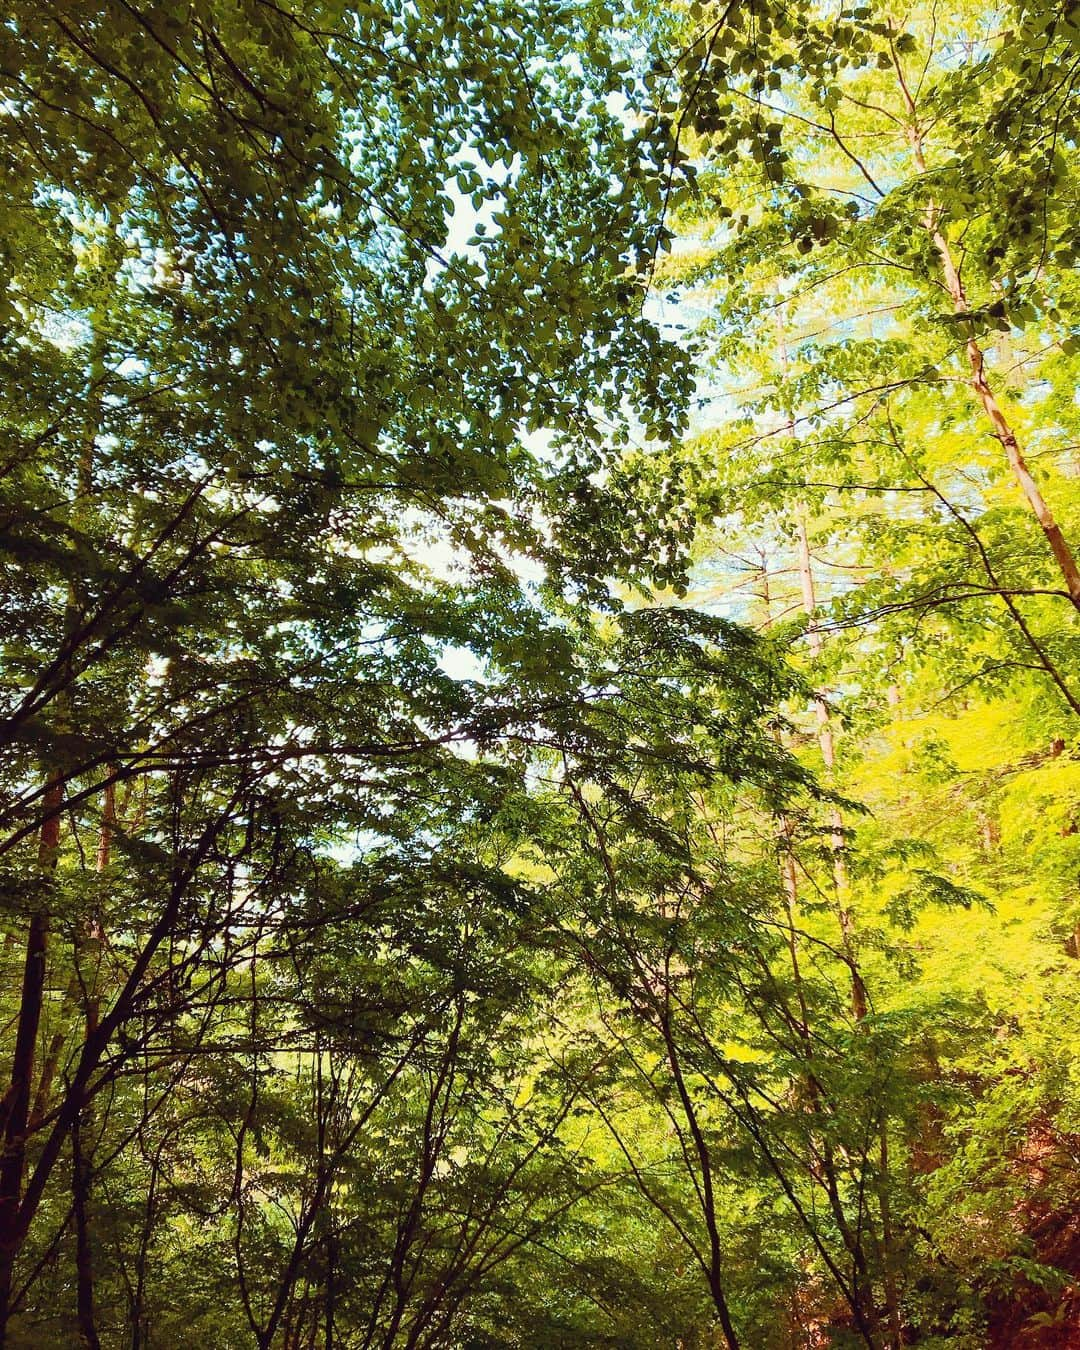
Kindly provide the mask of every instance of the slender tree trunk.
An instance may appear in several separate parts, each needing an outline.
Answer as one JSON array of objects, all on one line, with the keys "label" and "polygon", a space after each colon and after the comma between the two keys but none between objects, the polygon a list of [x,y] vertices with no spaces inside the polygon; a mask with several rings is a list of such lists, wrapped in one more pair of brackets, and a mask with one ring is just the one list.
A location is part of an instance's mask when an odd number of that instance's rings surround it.
[{"label": "slender tree trunk", "polygon": [[[833,829],[832,844],[839,919],[843,949],[850,967],[852,1012],[857,1024],[864,1020],[868,1011],[866,988],[857,964],[853,915],[848,903],[847,874],[843,856],[842,818],[838,809],[833,807],[831,813]],[[887,1120],[883,1119],[879,1133],[881,1171],[878,1193],[881,1228],[883,1281],[890,1343],[894,1348],[903,1345],[897,1281],[892,1256],[892,1235],[888,1191],[888,1165]],[[800,573],[803,607],[809,617],[816,609],[816,593],[805,517],[800,516],[798,528]],[[835,765],[835,749],[826,702],[820,696],[815,699],[819,723],[819,741],[825,766],[831,775]],[[819,656],[823,645],[820,633],[811,626],[809,640],[812,655]]]},{"label": "slender tree trunk", "polygon": [[151,1242],[156,1221],[158,1181],[160,1170],[161,1145],[153,1156],[137,1260],[135,1289],[131,1310],[131,1350],[142,1350],[148,1329],[144,1310],[147,1271]]},{"label": "slender tree trunk", "polygon": [[[93,1252],[91,1237],[93,1163],[84,1146],[84,1131],[88,1135],[92,1134],[94,1114],[92,1104],[84,1100],[72,1130],[73,1170],[73,1204],[76,1226],[77,1250],[77,1315],[80,1332],[87,1350],[101,1350],[95,1323]],[[76,954],[76,975],[79,987],[85,991],[84,1034],[88,1040],[97,1031],[99,1019],[98,964],[103,933],[100,914],[96,905]],[[95,870],[100,875],[108,869],[115,812],[115,783],[110,783],[105,791]],[[85,970],[80,962],[80,956],[84,958]]]},{"label": "slender tree trunk", "polygon": [[[43,800],[43,820],[39,837],[38,868],[42,874],[46,897],[31,916],[27,937],[26,954],[10,1086],[0,1111],[3,1121],[3,1155],[0,1161],[0,1350],[6,1341],[14,1263],[25,1229],[21,1212],[27,1137],[36,1122],[37,1111],[31,1112],[35,1056],[44,998],[49,929],[48,893],[57,866],[65,777],[55,768],[49,777]],[[86,416],[70,517],[77,523],[92,491],[94,455],[100,421],[101,391],[105,368],[105,345],[96,328],[91,341]],[[74,577],[69,581],[64,618],[64,639],[77,629],[79,603]],[[57,725],[62,730],[70,720],[69,700],[65,694],[57,703]]]},{"label": "slender tree trunk", "polygon": [[[851,1007],[856,1024],[863,1022],[868,1012],[866,987],[857,963],[857,946],[853,915],[849,905],[847,870],[844,859],[843,821],[839,809],[835,805],[829,810],[832,829],[831,846],[842,948],[849,967]],[[890,1345],[900,1347],[902,1338],[898,1293],[891,1255],[891,1226],[888,1205],[888,1181],[887,1120],[883,1119],[879,1133],[881,1166],[879,1193],[883,1279]],[[816,591],[805,513],[800,509],[797,526],[800,585],[803,611],[811,621],[817,607]],[[818,739],[826,772],[832,777],[835,769],[835,746],[827,703],[820,694],[815,694],[814,702],[818,723]],[[867,1336],[872,1343],[878,1333],[872,1282],[864,1266],[857,1265],[856,1288],[861,1290],[869,1314]],[[819,658],[823,649],[823,641],[819,630],[810,622],[808,641],[812,658]],[[779,343],[782,370],[787,370],[787,350],[781,320]],[[890,685],[889,700],[894,707],[899,701],[899,691]],[[857,1263],[862,1254],[860,1249],[852,1251]],[[789,432],[794,436],[794,423],[789,421]]]},{"label": "slender tree trunk", "polygon": [[898,1283],[894,1259],[894,1239],[888,1186],[890,1169],[887,1120],[883,1120],[880,1131],[879,1205],[882,1229],[883,1262],[885,1297],[890,1340],[893,1350],[900,1350],[903,1344],[903,1335]]},{"label": "slender tree trunk", "polygon": [[[857,965],[853,914],[849,906],[847,870],[844,858],[843,820],[839,809],[832,805],[830,812],[832,856],[842,947],[850,969],[852,1013],[858,1022],[865,1018],[868,1009],[866,989]],[[815,613],[817,605],[812,563],[805,515],[800,511],[798,523],[799,568],[803,609],[809,618]],[[835,768],[835,746],[827,704],[821,694],[816,694],[814,700],[819,729],[818,736],[824,765],[831,778]],[[807,634],[812,658],[820,657],[823,647],[821,633],[812,624]]]},{"label": "slender tree trunk", "polygon": [[[984,354],[973,335],[966,343],[966,351],[971,372],[971,387],[978,397],[997,438],[1005,450],[1010,468],[1045,536],[1063,577],[1070,597],[1075,607],[1080,610],[1080,572],[1071,549],[1028,467],[1022,448],[997,399],[987,377]],[[947,285],[957,313],[968,313],[967,298],[947,241],[941,232],[934,226],[932,236],[941,258]]]},{"label": "slender tree trunk", "polygon": [[326,1252],[326,1270],[324,1312],[324,1328],[325,1350],[332,1350],[335,1342],[335,1322],[336,1308],[338,1245],[336,1234],[331,1230],[327,1235]]},{"label": "slender tree trunk", "polygon": [[[0,1161],[0,1348],[5,1344],[13,1274],[19,1239],[18,1216],[23,1182],[36,1048],[44,997],[49,925],[48,906],[42,901],[29,919],[17,1026],[10,1085],[0,1109],[3,1119],[3,1152]],[[57,865],[60,834],[60,810],[63,800],[63,781],[59,774],[51,776],[43,802],[45,817],[39,836],[38,866],[47,888]]]},{"label": "slender tree trunk", "polygon": [[[799,1034],[809,1063],[812,1051],[809,1014],[801,972],[795,919],[798,909],[799,888],[794,851],[794,823],[786,813],[780,816],[781,876],[784,891],[786,912],[785,933],[791,965],[793,982],[799,1007]],[[763,553],[761,573],[762,583],[761,595],[766,621],[770,622],[771,596],[768,568]],[[813,1075],[808,1069],[808,1090],[814,1094]],[[781,743],[781,736],[778,729],[775,734],[776,743]]]},{"label": "slender tree trunk", "polygon": [[[852,1012],[857,1021],[863,1019],[867,1011],[866,990],[857,966],[853,919],[847,900],[847,872],[844,857],[843,821],[839,809],[833,805],[830,809],[832,857],[838,916],[843,951],[850,970]],[[801,507],[798,512],[797,529],[800,588],[803,611],[811,621],[808,631],[808,642],[812,659],[818,661],[824,648],[820,632],[812,622],[817,606],[816,594],[805,512]],[[815,693],[813,701],[818,724],[818,738],[825,769],[831,778],[835,767],[835,745],[827,703],[821,693]],[[786,381],[789,361],[785,322],[785,308],[782,304],[776,311],[777,341],[781,378]],[[796,431],[793,415],[788,414],[787,433],[794,439]]]},{"label": "slender tree trunk", "polygon": [[699,1121],[696,1108],[683,1074],[679,1052],[673,1034],[669,1015],[665,1008],[659,1020],[672,1075],[698,1160],[702,1212],[709,1239],[710,1251],[708,1276],[711,1296],[728,1350],[740,1350],[740,1342],[732,1320],[724,1288],[722,1270],[722,1245],[717,1220],[713,1181],[713,1165],[709,1146]]},{"label": "slender tree trunk", "polygon": [[[104,929],[100,913],[96,908],[76,937],[75,961],[65,994],[58,1026],[51,1039],[42,1064],[30,1119],[31,1126],[37,1125],[47,1112],[60,1059],[69,1035],[69,1024],[78,1006],[82,1001],[87,1036],[92,1033],[98,1023],[100,998],[98,983],[100,954],[104,938]],[[112,831],[115,823],[115,782],[109,782],[104,791],[103,811],[95,868],[99,875],[106,870],[110,859]]]},{"label": "slender tree trunk", "polygon": [[[984,354],[973,333],[966,342],[966,352],[970,373],[970,386],[978,398],[995,436],[1004,448],[1009,465],[1047,541],[1063,578],[1072,603],[1080,611],[1080,570],[1072,551],[1038,485],[1030,472],[1021,446],[987,378]],[[931,199],[926,208],[924,223],[940,259],[945,285],[957,315],[969,315],[970,308],[962,279],[948,240],[940,227],[940,211]],[[915,103],[894,52],[894,58],[900,86],[910,117],[909,135],[914,163],[920,174],[925,174],[926,169],[921,128]]]},{"label": "slender tree trunk", "polygon": [[94,1308],[94,1288],[93,1265],[89,1221],[89,1208],[91,1177],[91,1168],[82,1148],[82,1121],[77,1119],[71,1132],[73,1173],[72,1178],[73,1211],[75,1220],[76,1242],[77,1318],[81,1338],[88,1350],[100,1350],[100,1342],[96,1328]]},{"label": "slender tree trunk", "polygon": [[[853,1264],[853,1295],[850,1306],[869,1350],[877,1350],[880,1333],[873,1283],[861,1237],[847,1222],[836,1180],[835,1158],[826,1133],[821,1138],[822,1163],[810,1165],[811,1174],[826,1188],[831,1210]],[[814,1072],[812,1037],[808,1006],[801,969],[795,923],[799,889],[793,849],[794,825],[787,815],[781,817],[782,856],[781,869],[787,911],[785,929],[798,1008],[797,1033],[803,1045],[807,1066],[805,1081],[811,1111],[819,1115],[823,1108],[821,1088]],[[811,614],[816,607],[805,522],[800,518],[800,577],[804,608]],[[841,892],[841,922],[851,969],[853,1010],[858,1021],[866,1016],[865,988],[847,948],[850,931],[844,924]],[[821,747],[828,769],[833,769],[835,754],[826,704],[817,697]],[[762,599],[767,619],[771,602],[768,572],[762,560]],[[837,811],[833,818],[833,848],[837,855],[842,844],[842,824]],[[811,650],[816,656],[821,650],[820,634],[811,633]],[[846,870],[840,871],[837,885],[846,884]],[[842,856],[838,857],[839,867],[843,868]]]}]

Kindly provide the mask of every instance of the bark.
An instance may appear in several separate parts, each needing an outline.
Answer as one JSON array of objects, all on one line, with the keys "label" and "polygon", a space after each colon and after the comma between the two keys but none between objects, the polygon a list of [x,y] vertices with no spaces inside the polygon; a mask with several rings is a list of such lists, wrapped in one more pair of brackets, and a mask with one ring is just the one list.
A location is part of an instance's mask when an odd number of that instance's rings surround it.
[{"label": "bark", "polygon": [[[1080,568],[1050,508],[1029,469],[1021,445],[987,377],[984,353],[973,333],[968,337],[965,348],[970,374],[970,386],[981,404],[994,435],[1005,451],[1008,463],[1048,543],[1074,606],[1080,611]],[[940,226],[940,210],[932,199],[925,208],[924,225],[939,256],[945,285],[957,315],[969,315],[971,311],[961,275],[948,240]],[[914,100],[907,86],[900,64],[895,60],[899,83],[910,117],[909,135],[914,163],[920,175],[926,172],[922,133]]]},{"label": "bark", "polygon": [[899,1289],[894,1259],[894,1239],[888,1186],[890,1165],[889,1159],[887,1122],[883,1121],[879,1134],[880,1160],[879,1206],[882,1228],[882,1258],[886,1309],[891,1347],[895,1350],[903,1346],[903,1336]]},{"label": "bark", "polygon": [[[83,1001],[86,1035],[92,1034],[99,1019],[100,996],[97,988],[101,947],[104,939],[104,928],[100,912],[95,909],[76,938],[75,962],[65,994],[58,1026],[51,1039],[42,1065],[30,1120],[32,1128],[40,1122],[47,1112],[60,1059],[69,1035],[69,1023],[79,1003]],[[96,870],[100,875],[108,867],[111,851],[111,840],[115,822],[115,782],[110,781],[105,788],[102,817],[96,860]]]},{"label": "bark", "polygon": [[[851,1001],[853,1014],[857,1020],[865,1018],[867,1010],[866,990],[855,961],[855,943],[852,914],[846,904],[847,888],[842,816],[835,806],[830,809],[831,844],[838,913],[843,951],[851,973]],[[797,535],[801,600],[804,613],[812,620],[817,603],[805,513],[799,509]],[[835,766],[835,746],[827,703],[821,694],[815,694],[813,702],[818,723],[818,739],[826,771],[831,776]],[[781,375],[786,381],[788,369],[788,350],[785,329],[785,309],[780,305],[777,310],[777,345]],[[821,632],[811,623],[808,632],[808,642],[812,659],[817,660],[823,651]],[[789,435],[795,437],[795,421],[789,414],[787,429]],[[795,883],[793,872],[791,878],[785,877],[785,887],[791,895]]]},{"label": "bark", "polygon": [[[801,973],[798,950],[798,937],[794,919],[798,909],[798,880],[793,846],[795,831],[791,818],[785,813],[780,816],[781,842],[781,875],[785,898],[786,920],[785,930],[791,965],[793,982],[799,1005],[799,1020],[798,1031],[804,1046],[808,1064],[812,1053],[808,1008]],[[768,570],[763,556],[762,561],[762,599],[767,623],[770,618],[771,598]],[[813,1095],[812,1073],[809,1077],[809,1092]],[[774,733],[778,744],[782,743],[780,732]]]},{"label": "bark", "polygon": [[[55,768],[47,780],[39,838],[38,864],[46,894],[29,921],[23,977],[10,1085],[0,1111],[3,1122],[3,1155],[0,1161],[0,1350],[6,1341],[14,1263],[25,1232],[22,1209],[27,1137],[36,1124],[37,1111],[31,1112],[36,1049],[44,998],[49,929],[48,893],[58,860],[61,811],[64,801],[65,775]],[[91,346],[86,413],[71,516],[76,523],[92,491],[94,451],[99,428],[101,391],[105,359],[104,343],[95,332]],[[64,650],[78,627],[79,601],[74,576],[68,586],[64,617]],[[70,710],[66,696],[58,702],[57,725],[61,730],[68,725]],[[70,671],[70,652],[66,660]]]},{"label": "bark", "polygon": [[684,1078],[680,1058],[667,1014],[660,1017],[660,1025],[673,1078],[697,1157],[701,1186],[701,1205],[709,1240],[709,1266],[708,1275],[711,1296],[728,1350],[740,1350],[740,1343],[732,1320],[723,1285],[722,1268],[722,1246],[716,1216],[711,1153],[699,1121],[695,1105]]},{"label": "bark", "polygon": [[[868,1006],[865,986],[856,962],[856,946],[853,916],[848,904],[848,886],[844,852],[843,821],[839,809],[835,806],[830,808],[831,844],[838,914],[843,952],[848,963],[851,976],[851,1005],[853,1015],[858,1022],[867,1016]],[[799,565],[803,610],[811,619],[817,608],[816,593],[805,517],[800,514],[798,525]],[[814,699],[819,731],[819,742],[826,771],[831,778],[835,767],[835,746],[826,700],[818,693]],[[823,645],[820,632],[812,624],[807,634],[812,657],[819,658]]]},{"label": "bark", "polygon": [[72,1193],[76,1235],[77,1319],[81,1338],[88,1350],[100,1350],[100,1342],[96,1328],[94,1308],[94,1281],[89,1219],[91,1168],[82,1148],[82,1121],[77,1119],[72,1131]]},{"label": "bark", "polygon": [[[3,1118],[3,1153],[0,1159],[0,1348],[5,1344],[14,1265],[19,1244],[18,1217],[24,1175],[35,1056],[44,996],[49,926],[48,906],[42,902],[29,919],[20,1001],[10,1085],[0,1110]],[[58,774],[52,775],[44,799],[45,818],[39,836],[38,866],[46,880],[56,869],[60,835],[60,809],[63,799],[63,780]]]},{"label": "bark", "polygon": [[[848,903],[846,869],[843,856],[842,818],[838,809],[834,806],[831,811],[834,872],[843,952],[849,964],[851,980],[851,1009],[857,1024],[867,1017],[868,1007],[866,989],[856,961],[856,945],[853,916]],[[881,1227],[881,1260],[890,1345],[898,1347],[903,1343],[898,1288],[892,1257],[892,1238],[888,1191],[887,1123],[883,1120],[879,1135],[881,1169],[878,1196]],[[805,519],[799,518],[799,559],[803,606],[807,615],[812,616],[816,609],[816,597],[809,543]],[[831,775],[835,765],[835,749],[826,702],[819,695],[815,700],[819,723],[819,742],[826,769]],[[820,633],[812,626],[809,632],[810,650],[815,657],[821,653],[823,643]],[[868,1298],[872,1307],[873,1297],[871,1292]]]},{"label": "bark", "polygon": [[[100,1350],[100,1342],[96,1329],[94,1307],[94,1268],[91,1235],[91,1197],[93,1181],[93,1164],[83,1145],[84,1131],[88,1134],[92,1131],[94,1114],[91,1102],[84,1102],[72,1128],[73,1174],[73,1207],[76,1229],[77,1317],[81,1337],[88,1350]],[[88,1040],[96,1032],[99,1020],[98,964],[102,935],[101,915],[95,910],[88,920],[83,941],[77,945],[75,971],[79,988],[85,989],[84,1034]],[[95,869],[99,875],[108,868],[115,811],[115,784],[111,783],[106,787]],[[87,969],[81,969],[80,955],[84,958]]]},{"label": "bark", "polygon": [[[852,1261],[853,1281],[849,1304],[858,1328],[869,1350],[877,1350],[880,1332],[871,1276],[861,1236],[848,1223],[836,1177],[835,1157],[826,1135],[821,1136],[821,1161],[809,1168],[816,1181],[824,1185],[833,1216]],[[793,847],[795,826],[785,814],[780,819],[782,844],[781,871],[785,895],[786,936],[798,1006],[796,1029],[806,1056],[805,1086],[811,1111],[817,1115],[823,1110],[822,1089],[814,1073],[812,1033],[799,956],[795,922],[799,890]],[[866,1016],[865,988],[851,953],[851,915],[844,909],[842,886],[847,887],[842,855],[842,822],[837,810],[832,816],[834,856],[842,933],[852,979],[852,1006],[857,1022]],[[805,521],[799,518],[800,576],[803,607],[809,615],[817,608]],[[815,700],[819,721],[819,741],[828,770],[834,768],[835,752],[826,702],[819,696]],[[768,617],[770,598],[767,569],[762,565],[762,599]],[[819,655],[822,645],[820,634],[811,629],[810,640],[812,655]],[[786,367],[786,352],[781,334],[781,354]]]},{"label": "bark", "polygon": [[158,1183],[161,1169],[161,1156],[167,1141],[163,1140],[153,1155],[136,1262],[136,1278],[130,1313],[131,1339],[130,1350],[142,1350],[149,1335],[149,1323],[145,1313],[145,1297],[148,1263],[157,1214]]},{"label": "bark", "polygon": [[324,1350],[332,1350],[335,1343],[335,1322],[336,1310],[338,1246],[336,1235],[332,1230],[327,1236],[326,1247],[326,1273],[324,1297]]}]

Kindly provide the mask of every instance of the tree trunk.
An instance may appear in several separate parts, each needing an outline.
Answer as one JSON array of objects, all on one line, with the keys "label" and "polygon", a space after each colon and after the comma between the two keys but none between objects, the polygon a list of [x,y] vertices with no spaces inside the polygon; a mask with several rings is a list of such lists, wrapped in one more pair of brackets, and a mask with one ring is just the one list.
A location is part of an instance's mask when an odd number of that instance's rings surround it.
[{"label": "tree trunk", "polygon": [[[5,1344],[14,1264],[19,1241],[18,1216],[23,1182],[35,1055],[44,997],[49,925],[48,905],[41,903],[31,916],[28,927],[19,1012],[10,1084],[0,1109],[3,1119],[3,1153],[0,1159],[0,1348]],[[47,887],[56,867],[60,835],[60,809],[63,799],[63,779],[55,773],[49,781],[43,803],[45,817],[39,836],[38,865]]]},{"label": "tree trunk", "polygon": [[[1064,580],[1069,597],[1076,608],[1080,611],[1080,571],[1072,551],[1030,471],[1018,439],[997,399],[986,375],[984,354],[973,333],[966,342],[966,353],[971,375],[969,383],[980,402],[995,436],[1003,446],[1011,470],[1042,530]],[[957,315],[968,315],[970,309],[964,286],[948,240],[940,228],[938,208],[931,199],[926,209],[924,223],[941,261],[945,284]],[[921,130],[914,101],[897,63],[901,90],[906,102],[911,120],[909,130],[913,159],[920,174],[925,174],[926,169]]]},{"label": "tree trunk", "polygon": [[[46,898],[31,917],[28,932],[20,1006],[10,1085],[0,1111],[3,1122],[3,1156],[0,1160],[0,1350],[6,1341],[14,1263],[25,1229],[21,1207],[26,1158],[26,1139],[38,1119],[37,1102],[31,1115],[34,1064],[44,998],[50,912]],[[95,444],[99,429],[106,352],[103,341],[96,328],[91,339],[86,414],[71,514],[76,523],[92,492]],[[47,895],[57,865],[65,778],[61,770],[53,769],[47,782],[39,841],[38,865]],[[68,586],[64,618],[64,639],[77,630],[79,600],[73,574]],[[62,694],[57,706],[57,727],[62,730],[70,719],[68,697]],[[113,809],[107,800],[106,815]],[[102,834],[112,828],[109,820]]]},{"label": "tree trunk", "polygon": [[72,1192],[76,1237],[77,1319],[81,1338],[88,1350],[100,1350],[100,1342],[95,1325],[93,1264],[89,1225],[89,1208],[91,1177],[91,1168],[82,1148],[82,1121],[77,1119],[71,1133],[72,1143]]},{"label": "tree trunk", "polygon": [[[858,1022],[865,1018],[868,1009],[865,985],[857,966],[853,916],[848,905],[847,873],[844,858],[843,820],[839,809],[835,805],[829,809],[832,829],[831,844],[842,948],[850,969],[852,1014]],[[803,610],[811,618],[816,610],[816,595],[805,515],[800,513],[798,524],[799,567]],[[835,767],[835,745],[830,722],[828,707],[823,697],[819,694],[813,698],[819,726],[819,742],[826,771],[831,778]],[[819,658],[823,645],[820,633],[812,623],[807,635],[812,657]]]},{"label": "tree trunk", "polygon": [[[839,809],[833,806],[830,810],[832,860],[842,948],[850,970],[852,1011],[856,1020],[863,1020],[867,1011],[866,989],[856,964],[853,919],[847,904],[847,877],[844,853],[843,821]],[[812,621],[817,605],[805,512],[799,508],[797,534],[801,599],[804,612],[811,621],[807,636],[812,659],[819,659],[823,649],[822,635]],[[835,765],[835,747],[828,706],[819,692],[813,699],[818,725],[818,738],[825,768],[831,779]],[[788,369],[788,350],[786,337],[784,306],[777,308],[777,342],[781,376],[786,380]],[[789,414],[787,425],[788,433],[793,439],[796,433],[793,416]]]},{"label": "tree trunk", "polygon": [[[57,1069],[69,1034],[68,1023],[82,999],[86,1032],[89,1036],[97,1026],[99,1015],[98,967],[104,936],[104,928],[100,912],[95,908],[76,937],[75,961],[63,1001],[59,1024],[50,1041],[41,1069],[30,1118],[31,1126],[36,1126],[47,1112]],[[115,783],[110,780],[104,791],[103,809],[95,869],[99,875],[107,868],[110,858],[112,833],[115,823]]]}]

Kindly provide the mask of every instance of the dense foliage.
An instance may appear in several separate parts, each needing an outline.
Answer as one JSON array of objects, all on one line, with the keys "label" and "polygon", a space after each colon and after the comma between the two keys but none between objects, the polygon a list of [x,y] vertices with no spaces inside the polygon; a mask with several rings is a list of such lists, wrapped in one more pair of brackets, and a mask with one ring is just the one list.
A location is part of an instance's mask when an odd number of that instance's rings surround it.
[{"label": "dense foliage", "polygon": [[11,5],[0,28],[2,265],[0,420],[0,961],[0,1344],[15,1347],[847,1347],[1065,1345],[1080,1308],[1076,977],[1080,551],[1077,245],[1080,9],[1042,4],[804,7],[557,0],[173,0]]}]

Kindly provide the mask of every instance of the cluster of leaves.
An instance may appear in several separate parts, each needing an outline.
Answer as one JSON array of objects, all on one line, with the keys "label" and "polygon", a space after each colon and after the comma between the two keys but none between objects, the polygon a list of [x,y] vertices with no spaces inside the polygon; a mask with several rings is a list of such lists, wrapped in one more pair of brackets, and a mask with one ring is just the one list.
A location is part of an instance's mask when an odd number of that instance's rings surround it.
[{"label": "cluster of leaves", "polygon": [[[0,827],[5,971],[0,1173],[0,1343],[22,1346],[641,1346],[976,1346],[1018,1324],[1053,1335],[1071,1311],[1068,1150],[1079,1132],[1070,979],[1077,954],[1076,608],[1069,565],[1080,519],[1072,462],[1076,420],[1076,7],[932,5],[903,21],[877,3],[829,13],[761,0],[667,10],[557,1],[46,3],[0,25],[3,331],[0,335]],[[655,316],[659,294],[698,331],[678,348]]]},{"label": "cluster of leaves", "polygon": [[[584,782],[610,786],[659,761],[707,778],[750,753],[709,696],[725,634],[647,611],[621,616],[612,581],[678,583],[687,559],[686,519],[649,508],[618,463],[632,430],[671,437],[684,425],[690,365],[643,314],[637,260],[649,253],[660,136],[632,125],[642,87],[611,39],[616,17],[604,4],[103,3],[12,12],[0,33],[4,314],[0,529],[5,1096],[0,1191],[0,1337],[17,1344],[436,1344],[536,1324],[540,1339],[610,1327],[640,1280],[626,1257],[572,1259],[607,1213],[635,1230],[633,1207],[604,1204],[611,1171],[573,1152],[558,1132],[581,1087],[543,1067],[557,1040],[545,1012],[562,971],[542,884],[510,864],[549,828],[536,806],[541,763],[568,761]],[[551,1282],[509,1298],[525,1249]],[[744,704],[751,724],[773,678],[766,661]]]},{"label": "cluster of leaves", "polygon": [[[823,13],[760,4],[692,6],[663,74],[682,89],[678,138],[693,174],[673,206],[682,244],[654,272],[668,312],[693,320],[699,365],[695,434],[671,458],[706,529],[689,599],[778,635],[803,633],[803,669],[818,693],[790,704],[784,738],[806,764],[873,814],[819,804],[804,821],[785,808],[796,857],[785,891],[803,938],[770,962],[787,962],[793,1052],[814,1042],[811,1109],[772,1090],[772,1112],[805,1135],[786,1155],[804,1185],[829,1187],[828,1105],[865,1133],[836,1140],[834,1158],[862,1161],[831,1233],[796,1231],[770,1248],[770,1310],[795,1322],[775,1343],[967,1345],[1045,1343],[1074,1315],[1072,1280],[1080,1263],[1068,1217],[1077,1199],[1067,1175],[1077,1113],[1070,985],[1075,973],[1076,667],[1080,652],[1070,561],[1078,539],[1075,277],[1077,9],[1067,6],[916,6],[902,16],[876,3]],[[858,1259],[844,1266],[843,1223],[853,1215],[866,1237],[863,1322],[836,1292],[858,1294]],[[745,1225],[730,1201],[719,1232],[737,1250]],[[855,958],[851,1011],[835,1002],[847,975],[837,955]],[[715,997],[689,999],[699,1042]],[[721,1045],[748,1007],[733,997]],[[824,978],[834,1002],[816,1004],[815,981]]]}]

